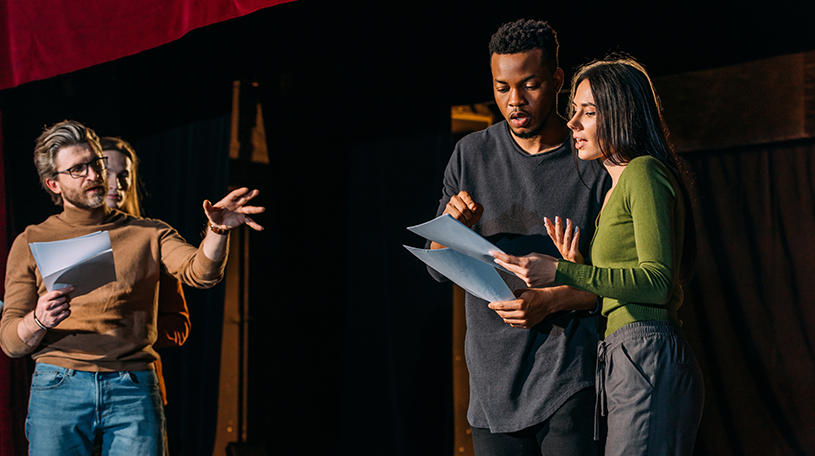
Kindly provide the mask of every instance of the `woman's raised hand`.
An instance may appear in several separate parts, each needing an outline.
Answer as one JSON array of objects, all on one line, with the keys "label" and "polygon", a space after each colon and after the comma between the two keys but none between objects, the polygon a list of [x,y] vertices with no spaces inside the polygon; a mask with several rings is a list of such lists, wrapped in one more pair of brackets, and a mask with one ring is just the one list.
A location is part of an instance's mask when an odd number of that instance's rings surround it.
[{"label": "woman's raised hand", "polygon": [[581,264],[585,262],[583,257],[578,248],[579,247],[580,231],[579,227],[574,226],[570,219],[566,219],[565,228],[560,217],[556,217],[554,223],[547,218],[544,218],[544,222],[547,233],[562,256],[565,260]]}]

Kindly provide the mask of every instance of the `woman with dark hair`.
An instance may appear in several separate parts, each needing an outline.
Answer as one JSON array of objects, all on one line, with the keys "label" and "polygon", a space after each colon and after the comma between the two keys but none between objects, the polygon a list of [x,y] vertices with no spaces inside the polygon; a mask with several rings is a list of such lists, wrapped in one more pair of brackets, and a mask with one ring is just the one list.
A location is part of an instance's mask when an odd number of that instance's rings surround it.
[{"label": "woman with dark hair", "polygon": [[[142,217],[141,198],[138,169],[139,161],[134,149],[127,141],[113,137],[102,137],[100,143],[104,154],[107,158],[108,190],[106,201],[108,207],[121,210],[134,217]],[[162,272],[159,281],[157,328],[158,333],[154,348],[170,347],[183,345],[189,335],[190,327],[189,313],[181,282],[166,273]],[[156,356],[155,367],[163,405],[167,405],[166,389],[160,357]],[[165,432],[165,449],[167,447]]]},{"label": "woman with dark hair", "polygon": [[494,253],[496,260],[531,286],[567,285],[602,296],[602,313],[607,319],[605,338],[598,346],[597,396],[598,414],[607,416],[606,455],[691,455],[704,403],[703,379],[695,357],[680,328],[677,312],[683,300],[682,284],[690,278],[695,258],[695,233],[690,193],[668,139],[658,99],[645,69],[631,58],[614,57],[583,66],[572,81],[570,122],[577,156],[582,160],[599,160],[612,178],[612,186],[605,198],[590,248],[592,265],[585,264],[577,249],[580,233],[566,220],[546,221],[547,231],[564,259],[535,253],[522,257]]}]

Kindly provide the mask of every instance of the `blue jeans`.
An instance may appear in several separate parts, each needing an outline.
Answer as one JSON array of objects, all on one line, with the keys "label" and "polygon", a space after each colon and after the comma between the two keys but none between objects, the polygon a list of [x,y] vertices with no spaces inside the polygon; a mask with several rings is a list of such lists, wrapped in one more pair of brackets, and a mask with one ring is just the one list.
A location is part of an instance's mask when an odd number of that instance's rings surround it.
[{"label": "blue jeans", "polygon": [[26,435],[29,442],[29,456],[59,455],[90,455],[94,440],[98,437],[102,443],[102,454],[112,456],[164,456],[164,413],[159,391],[157,376],[154,371],[99,372],[79,371],[37,362],[32,379],[28,416],[26,422]]}]

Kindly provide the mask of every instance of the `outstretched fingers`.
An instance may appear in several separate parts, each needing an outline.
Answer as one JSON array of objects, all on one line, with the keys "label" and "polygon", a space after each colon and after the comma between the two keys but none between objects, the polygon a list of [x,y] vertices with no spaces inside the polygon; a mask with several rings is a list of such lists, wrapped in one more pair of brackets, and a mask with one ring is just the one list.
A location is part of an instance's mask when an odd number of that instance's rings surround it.
[{"label": "outstretched fingers", "polygon": [[566,260],[579,263],[584,262],[579,250],[580,229],[574,225],[570,219],[566,219],[565,224],[560,217],[556,217],[554,223],[547,218],[544,218],[544,223],[547,233],[562,256]]},{"label": "outstretched fingers", "polygon": [[263,231],[264,227],[257,223],[252,219],[249,217],[245,217],[244,223],[248,226],[252,228],[257,231]]},{"label": "outstretched fingers", "polygon": [[227,229],[236,227],[245,224],[256,230],[260,231],[264,228],[246,214],[257,214],[265,212],[265,208],[261,206],[251,206],[245,205],[259,194],[258,190],[250,190],[245,187],[234,190],[221,200],[214,204],[208,200],[204,200],[203,207],[206,215],[210,222],[221,228]]},{"label": "outstretched fingers", "polygon": [[572,239],[569,247],[570,255],[573,258],[569,261],[576,261],[579,255],[581,258],[582,256],[579,251],[580,229],[579,227],[574,227],[574,235]]},{"label": "outstretched fingers", "polygon": [[259,194],[258,190],[250,190],[246,187],[242,187],[234,190],[215,205],[229,208],[232,207],[240,207],[244,205]]}]

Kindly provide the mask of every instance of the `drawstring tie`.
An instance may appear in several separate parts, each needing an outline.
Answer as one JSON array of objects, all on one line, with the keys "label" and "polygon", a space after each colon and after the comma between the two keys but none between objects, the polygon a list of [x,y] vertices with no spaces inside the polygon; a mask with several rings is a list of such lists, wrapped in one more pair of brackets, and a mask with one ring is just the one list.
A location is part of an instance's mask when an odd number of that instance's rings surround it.
[{"label": "drawstring tie", "polygon": [[608,345],[604,340],[599,340],[597,348],[597,365],[595,377],[596,399],[594,423],[594,441],[600,441],[600,418],[607,416],[607,408],[605,386],[605,376],[606,350]]}]

